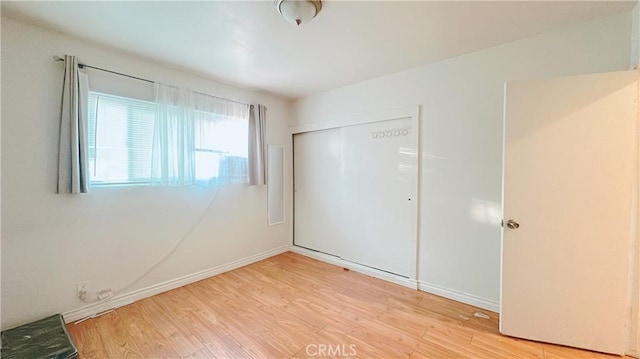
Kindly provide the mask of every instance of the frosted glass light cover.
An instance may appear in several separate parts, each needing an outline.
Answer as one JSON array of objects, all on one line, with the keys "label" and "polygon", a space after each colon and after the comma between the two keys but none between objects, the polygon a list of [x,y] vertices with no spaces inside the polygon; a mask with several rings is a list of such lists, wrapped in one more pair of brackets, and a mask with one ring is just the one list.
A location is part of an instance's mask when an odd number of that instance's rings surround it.
[{"label": "frosted glass light cover", "polygon": [[279,11],[285,19],[287,21],[293,24],[298,25],[305,24],[312,20],[317,14],[316,10],[316,6],[312,3],[308,1],[284,0],[279,5]]}]

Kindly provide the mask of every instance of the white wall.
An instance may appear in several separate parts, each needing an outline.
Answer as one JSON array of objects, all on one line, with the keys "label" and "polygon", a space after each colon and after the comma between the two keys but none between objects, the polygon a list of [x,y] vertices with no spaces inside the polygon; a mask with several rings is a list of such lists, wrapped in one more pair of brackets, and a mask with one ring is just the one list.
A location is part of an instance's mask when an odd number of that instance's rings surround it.
[{"label": "white wall", "polygon": [[[287,194],[287,224],[267,227],[266,188],[231,185],[220,190],[210,209],[206,210],[211,194],[210,190],[194,188],[141,187],[95,188],[87,195],[55,195],[57,165],[58,131],[63,64],[52,60],[53,55],[75,54],[85,63],[245,102],[265,104],[268,108],[267,143],[286,145],[286,169],[291,168],[291,150],[287,132],[290,104],[280,98],[234,87],[158,65],[152,62],[84,41],[3,17],[2,22],[2,250],[2,329],[58,312],[64,312],[84,305],[76,296],[76,282],[90,280],[91,290],[112,289],[117,291],[158,262],[185,234],[190,233],[183,243],[167,260],[124,292],[129,292],[290,245],[290,200]],[[199,226],[191,227],[206,209]],[[285,191],[291,193],[290,180]]]},{"label": "white wall", "polygon": [[583,24],[465,55],[448,60],[303,98],[294,104],[293,126],[345,119],[350,114],[373,113],[377,111],[419,104],[421,108],[421,134],[422,156],[420,233],[419,244],[419,279],[421,288],[496,310],[499,300],[502,139],[503,101],[503,86],[506,81],[629,69],[631,30],[631,12]]}]

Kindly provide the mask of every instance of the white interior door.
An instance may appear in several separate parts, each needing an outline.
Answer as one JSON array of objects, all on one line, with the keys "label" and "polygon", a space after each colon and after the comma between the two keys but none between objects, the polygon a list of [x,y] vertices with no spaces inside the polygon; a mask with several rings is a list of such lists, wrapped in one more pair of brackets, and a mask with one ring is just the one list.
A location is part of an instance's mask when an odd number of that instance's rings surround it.
[{"label": "white interior door", "polygon": [[503,210],[504,216],[500,331],[506,335],[611,353],[623,354],[627,340],[629,313],[628,288],[633,182],[636,177],[636,152],[638,84],[638,72],[632,71],[510,83],[506,87]]},{"label": "white interior door", "polygon": [[402,276],[414,278],[417,232],[417,194],[418,162],[417,119],[412,116],[302,133],[294,135],[294,239],[295,245],[334,255],[346,260]]}]

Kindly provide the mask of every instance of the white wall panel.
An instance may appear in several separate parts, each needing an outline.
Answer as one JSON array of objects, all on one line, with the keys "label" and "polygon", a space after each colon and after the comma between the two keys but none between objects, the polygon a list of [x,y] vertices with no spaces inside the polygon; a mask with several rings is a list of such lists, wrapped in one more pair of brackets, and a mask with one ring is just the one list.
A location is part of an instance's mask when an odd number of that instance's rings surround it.
[{"label": "white wall panel", "polygon": [[267,157],[267,181],[268,193],[267,197],[268,207],[268,221],[269,225],[275,225],[285,222],[285,211],[286,207],[285,194],[285,150],[284,146],[274,145],[269,145]]}]

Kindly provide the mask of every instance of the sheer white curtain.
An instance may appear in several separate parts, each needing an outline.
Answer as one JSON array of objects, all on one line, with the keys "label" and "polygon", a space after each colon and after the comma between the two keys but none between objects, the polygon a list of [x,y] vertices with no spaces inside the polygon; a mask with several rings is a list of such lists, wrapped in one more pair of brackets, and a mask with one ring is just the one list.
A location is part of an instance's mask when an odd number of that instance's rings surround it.
[{"label": "sheer white curtain", "polygon": [[161,84],[155,84],[155,100],[156,106],[151,183],[158,185],[185,185],[196,184],[215,185],[229,183],[248,183],[249,174],[248,163],[249,151],[248,137],[249,129],[249,105],[194,92],[189,90]]},{"label": "sheer white curtain", "polygon": [[88,192],[89,177],[88,172],[87,138],[88,114],[88,98],[89,90],[87,74],[79,70],[78,58],[66,54],[64,59],[65,67],[60,121],[59,144],[57,189],[57,193],[84,193]]},{"label": "sheer white curtain", "polygon": [[248,183],[248,145],[247,141],[249,110],[249,105],[202,94],[194,93],[195,113],[195,127],[196,179],[198,183],[216,184],[237,183]]},{"label": "sheer white curtain", "polygon": [[154,92],[156,108],[152,157],[152,164],[151,183],[161,185],[189,185],[195,183],[195,170],[194,137],[195,133],[194,126],[194,103],[192,90],[156,83],[154,87]]}]

